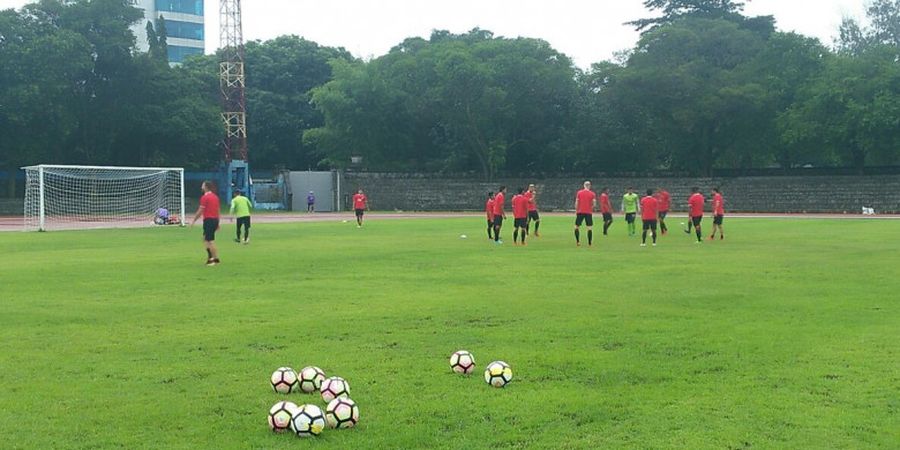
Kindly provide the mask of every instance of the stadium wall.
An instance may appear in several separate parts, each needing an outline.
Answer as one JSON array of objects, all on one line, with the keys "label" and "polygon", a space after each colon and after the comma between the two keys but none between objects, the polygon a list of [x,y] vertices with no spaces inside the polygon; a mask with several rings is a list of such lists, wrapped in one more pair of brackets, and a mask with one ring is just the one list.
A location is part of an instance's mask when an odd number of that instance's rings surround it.
[{"label": "stadium wall", "polygon": [[[592,178],[594,189],[598,191],[604,186],[609,187],[614,208],[620,209],[621,197],[627,187],[632,186],[641,194],[648,188],[664,187],[672,194],[674,211],[686,211],[686,200],[692,186],[700,187],[703,192],[708,194],[713,186],[720,186],[725,197],[727,212],[809,213],[860,213],[864,206],[874,208],[877,213],[900,214],[900,175],[877,175],[849,176],[764,176],[696,178]],[[370,200],[370,208],[374,210],[432,211],[460,211],[483,210],[486,192],[496,190],[499,185],[506,185],[509,193],[532,182],[537,185],[539,206],[542,211],[567,211],[573,209],[574,195],[585,180],[580,178],[559,178],[531,180],[518,178],[502,179],[488,183],[469,177],[459,177],[428,174],[404,174],[345,172],[342,176],[342,189],[341,196],[344,210],[350,210],[350,197],[357,188],[363,188]]]}]

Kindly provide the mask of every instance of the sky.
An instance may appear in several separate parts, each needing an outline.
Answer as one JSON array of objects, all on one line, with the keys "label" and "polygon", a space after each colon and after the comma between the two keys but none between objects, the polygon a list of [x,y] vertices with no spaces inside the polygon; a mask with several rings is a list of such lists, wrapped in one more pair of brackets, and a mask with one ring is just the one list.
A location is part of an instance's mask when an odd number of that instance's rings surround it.
[{"label": "sky", "polygon": [[[322,45],[344,47],[356,56],[368,59],[382,55],[406,38],[415,36],[428,37],[433,29],[445,29],[455,33],[463,33],[476,27],[493,31],[496,36],[541,38],[547,41],[556,49],[570,56],[579,67],[588,68],[592,63],[612,58],[616,52],[633,47],[640,35],[624,22],[649,16],[639,0],[285,0],[243,0],[244,40],[265,40],[286,34],[295,34]],[[793,31],[818,38],[826,45],[832,44],[842,18],[846,16],[863,18],[866,0],[750,0],[745,9],[745,16],[774,15],[781,31]],[[207,54],[218,48],[218,16],[219,0],[205,0],[206,18]],[[28,0],[0,0],[0,9],[23,6]]]}]

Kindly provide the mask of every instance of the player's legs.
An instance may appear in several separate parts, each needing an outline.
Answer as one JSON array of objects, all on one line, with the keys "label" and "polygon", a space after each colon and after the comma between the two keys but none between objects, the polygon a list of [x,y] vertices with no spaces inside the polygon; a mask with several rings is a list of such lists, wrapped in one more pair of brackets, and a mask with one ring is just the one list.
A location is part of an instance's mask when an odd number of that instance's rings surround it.
[{"label": "player's legs", "polygon": [[528,231],[530,235],[530,225],[532,221],[534,224],[534,233],[535,237],[540,237],[539,231],[540,223],[540,217],[538,211],[530,211],[529,214],[529,227]]},{"label": "player's legs", "polygon": [[219,219],[204,219],[203,225],[204,233],[204,245],[207,251],[208,256],[207,265],[215,265],[219,263],[217,248],[215,244],[215,234],[219,225]]},{"label": "player's legs", "polygon": [[693,216],[692,218],[689,214],[687,224],[687,228],[684,230],[685,234],[690,234],[693,224]]},{"label": "player's legs", "polygon": [[636,213],[626,213],[627,228],[629,236],[634,236],[636,233],[636,226],[635,221]]},{"label": "player's legs", "polygon": [[642,246],[646,246],[646,240],[649,228],[649,221],[642,221]]},{"label": "player's legs", "polygon": [[236,233],[235,242],[239,243],[241,240],[241,231],[243,224],[242,218],[237,218],[236,223]]},{"label": "player's legs", "polygon": [[665,220],[667,216],[668,211],[664,211],[659,213],[659,226],[660,230],[663,235],[667,234],[667,228]]},{"label": "player's legs", "polygon": [[603,219],[604,223],[603,228],[603,233],[604,235],[608,235],[608,230],[611,225],[613,222],[613,217],[611,213],[603,213]]},{"label": "player's legs", "polygon": [[701,226],[702,216],[700,216],[692,218],[692,223],[694,227],[695,231],[695,233],[698,242],[702,242],[702,233]]},{"label": "player's legs", "polygon": [[651,221],[650,224],[651,233],[653,245],[655,246],[657,242],[657,221]]},{"label": "player's legs", "polygon": [[576,242],[576,246],[580,246],[580,228],[585,219],[584,214],[577,214],[574,229],[574,234]]},{"label": "player's legs", "polygon": [[244,223],[244,235],[243,239],[244,243],[248,243],[249,241],[249,237],[251,225],[251,219],[249,216],[245,218]]},{"label": "player's legs", "polygon": [[494,225],[494,240],[496,243],[500,243],[500,233],[502,226],[503,219],[501,215],[495,215],[493,223]]},{"label": "player's legs", "polygon": [[591,214],[586,214],[586,220],[585,218],[588,241],[588,247],[592,246],[593,234],[592,227],[593,229],[593,218]]},{"label": "player's legs", "polygon": [[487,222],[487,230],[488,238],[489,240],[493,240],[493,231],[494,225],[492,220],[488,219]]},{"label": "player's legs", "polygon": [[363,221],[364,210],[360,209],[355,210],[358,227],[362,227]]}]

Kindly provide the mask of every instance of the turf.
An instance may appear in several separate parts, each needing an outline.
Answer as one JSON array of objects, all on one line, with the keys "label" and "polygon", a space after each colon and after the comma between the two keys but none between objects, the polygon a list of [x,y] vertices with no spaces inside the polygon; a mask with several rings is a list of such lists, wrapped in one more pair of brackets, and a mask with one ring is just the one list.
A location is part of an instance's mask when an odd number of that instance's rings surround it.
[{"label": "turf", "polygon": [[[205,268],[198,228],[0,234],[0,434],[5,448],[589,448],[897,448],[900,441],[900,322],[897,221],[728,220],[728,240],[697,245],[680,231],[663,238],[658,248],[640,248],[619,221],[594,249],[574,248],[570,218],[550,218],[541,227],[545,235],[525,248],[488,244],[479,218],[375,221],[358,230],[352,223],[256,225],[251,246],[230,243],[231,224],[221,236],[223,266]],[[348,380],[362,414],[358,429],[326,432],[311,442],[269,432],[265,424],[267,408],[282,398],[268,387],[268,374],[281,365],[317,365]],[[489,388],[478,375],[467,378],[449,373],[448,356],[457,349],[471,350],[481,368],[494,359],[509,362],[515,380],[505,389]],[[292,394],[292,401],[322,404],[318,397]]]}]

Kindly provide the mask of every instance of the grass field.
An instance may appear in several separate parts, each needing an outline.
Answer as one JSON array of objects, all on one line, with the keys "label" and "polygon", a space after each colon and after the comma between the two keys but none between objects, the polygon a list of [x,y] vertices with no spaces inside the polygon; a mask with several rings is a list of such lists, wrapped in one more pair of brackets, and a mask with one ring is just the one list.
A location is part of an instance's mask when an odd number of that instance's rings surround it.
[{"label": "grass field", "polygon": [[[0,448],[586,448],[756,448],[900,448],[900,242],[899,221],[728,220],[726,241],[696,245],[681,232],[666,236],[657,248],[639,248],[637,239],[626,237],[622,220],[593,250],[575,248],[569,218],[546,218],[542,237],[525,248],[503,246],[488,244],[479,218],[371,222],[360,231],[351,223],[256,225],[251,246],[230,243],[232,225],[225,223],[220,243],[223,266],[206,268],[198,228],[0,234]],[[267,385],[270,372],[280,366],[317,365],[348,380],[362,414],[358,429],[326,432],[314,441],[270,433],[265,425],[267,409],[281,398]],[[451,375],[446,358],[458,348],[472,351],[480,367],[499,358],[511,364],[515,379],[506,389],[492,389],[480,378]],[[322,403],[318,397],[291,394],[291,401]]]}]

